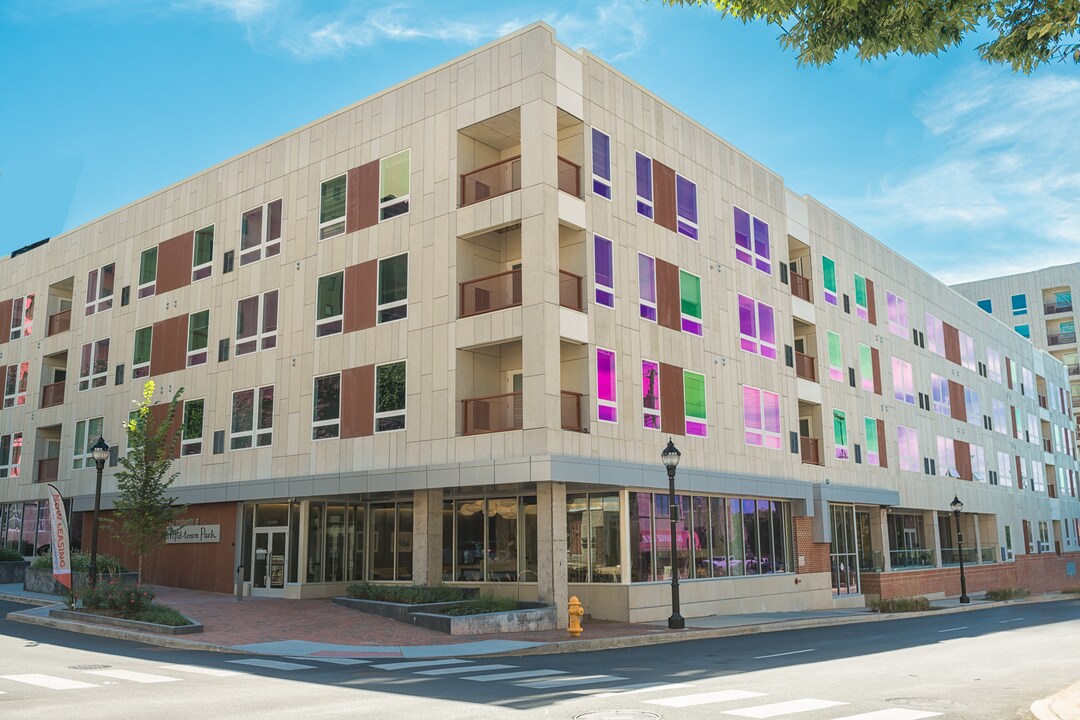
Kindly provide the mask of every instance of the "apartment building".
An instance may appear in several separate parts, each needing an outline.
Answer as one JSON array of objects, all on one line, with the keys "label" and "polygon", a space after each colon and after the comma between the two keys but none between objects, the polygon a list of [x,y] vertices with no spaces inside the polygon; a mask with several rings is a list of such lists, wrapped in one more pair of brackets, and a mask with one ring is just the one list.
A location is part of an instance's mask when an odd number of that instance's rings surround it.
[{"label": "apartment building", "polygon": [[[159,409],[182,387],[174,490],[188,510],[147,568],[151,582],[292,598],[340,595],[348,582],[459,583],[562,605],[576,594],[593,617],[640,621],[668,617],[672,573],[681,577],[684,615],[862,605],[869,596],[957,594],[962,551],[970,588],[1078,586],[1080,510],[1068,368],[918,268],[588,52],[565,48],[547,25],[535,24],[0,263],[0,372],[6,380],[0,427],[0,534],[30,555],[48,543],[44,483],[55,483],[71,502],[73,536],[86,542],[96,471],[87,447],[101,435],[115,448],[104,474],[106,514],[115,496],[115,458],[126,450],[121,426],[147,378],[155,380]],[[673,510],[659,454],[671,438],[682,453]],[[121,544],[105,533],[102,547],[122,555]]]}]

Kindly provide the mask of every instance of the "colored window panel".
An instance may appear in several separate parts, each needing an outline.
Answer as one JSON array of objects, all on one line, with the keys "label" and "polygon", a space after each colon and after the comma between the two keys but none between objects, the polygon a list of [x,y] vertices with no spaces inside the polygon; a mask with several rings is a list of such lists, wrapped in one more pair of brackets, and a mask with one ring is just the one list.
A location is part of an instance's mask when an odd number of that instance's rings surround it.
[{"label": "colored window panel", "polygon": [[200,455],[202,451],[202,443],[204,419],[204,399],[195,399],[183,402],[181,456]]},{"label": "colored window panel", "polygon": [[681,322],[683,331],[699,336],[703,334],[702,313],[701,282],[699,277],[680,269]]},{"label": "colored window panel", "polygon": [[822,256],[822,276],[824,292],[824,297],[826,302],[835,306],[838,305],[835,262],[830,258],[826,256]]},{"label": "colored window panel", "polygon": [[409,150],[405,150],[380,160],[379,217],[381,221],[408,213],[410,206],[410,162],[411,154]]},{"label": "colored window panel", "polygon": [[188,322],[188,336],[186,362],[187,367],[205,364],[208,358],[209,318],[209,309],[190,314]]},{"label": "colored window panel", "polygon": [[743,350],[770,359],[776,359],[777,355],[776,344],[774,311],[772,306],[757,301],[747,296],[738,294],[740,329],[740,345]]},{"label": "colored window panel", "polygon": [[707,437],[706,409],[705,376],[685,369],[683,373],[684,390],[685,431],[688,436]]},{"label": "colored window panel", "polygon": [[912,364],[894,356],[892,359],[892,368],[894,391],[894,396],[897,400],[911,404],[915,404],[915,399]]},{"label": "colored window panel", "polygon": [[768,224],[737,207],[734,210],[735,243],[736,249],[736,259],[767,274],[771,274],[771,249]]},{"label": "colored window panel", "polygon": [[1011,296],[1011,304],[1013,315],[1016,316],[1026,315],[1028,311],[1027,299],[1025,294],[1019,294]]},{"label": "colored window panel", "polygon": [[89,316],[111,308],[113,303],[113,293],[115,277],[115,264],[111,263],[101,268],[92,270],[88,274],[87,294],[85,310],[85,315]]},{"label": "colored window panel", "polygon": [[341,377],[339,373],[314,378],[313,414],[312,423],[312,439],[317,440],[339,437],[340,428],[340,411]]},{"label": "colored window panel", "polygon": [[636,208],[638,213],[650,219],[654,219],[653,193],[652,159],[640,153],[636,153],[635,160],[636,184]]},{"label": "colored window panel", "polygon": [[406,253],[378,261],[378,284],[376,314],[378,323],[382,323],[405,319],[408,311],[408,255]]},{"label": "colored window panel", "polygon": [[846,417],[846,413],[842,411],[834,409],[832,413],[833,422],[835,457],[842,460],[848,460],[850,456],[849,449],[848,431]]},{"label": "colored window panel", "polygon": [[597,304],[612,308],[614,307],[614,274],[613,241],[594,234],[595,289]]},{"label": "colored window panel", "polygon": [[951,404],[948,381],[947,378],[942,377],[935,374],[931,374],[932,396],[932,407],[934,411],[945,416],[951,416]]},{"label": "colored window panel", "polygon": [[611,173],[610,140],[609,136],[596,128],[592,128],[592,154],[593,193],[610,200],[612,196]]},{"label": "colored window panel", "polygon": [[844,382],[843,360],[842,359],[840,335],[832,331],[827,331],[827,341],[830,377],[839,382]]},{"label": "colored window panel", "polygon": [[598,347],[596,351],[596,373],[597,389],[598,419],[605,422],[617,422],[617,393],[616,352]]},{"label": "colored window panel", "polygon": [[12,300],[9,340],[15,340],[21,337],[28,337],[32,335],[35,299],[35,294],[32,293],[24,297],[17,297]]},{"label": "colored window panel", "polygon": [[987,348],[987,376],[989,380],[1000,384],[1003,382],[1002,367],[1002,357],[1000,353],[991,348]]},{"label": "colored window panel", "polygon": [[698,237],[697,194],[696,184],[680,175],[676,175],[677,231],[682,234],[697,241]]},{"label": "colored window panel", "polygon": [[346,221],[345,222],[347,198],[347,174],[343,174],[335,178],[323,182],[320,191],[320,215],[319,238],[321,240],[345,233]]},{"label": "colored window panel", "polygon": [[992,314],[992,303],[991,299],[982,299],[977,301],[977,306],[983,310],[987,313]]},{"label": "colored window panel", "polygon": [[1022,336],[1030,339],[1030,326],[1027,324],[1019,324],[1014,327],[1015,331]]},{"label": "colored window panel", "polygon": [[920,463],[917,431],[913,428],[901,426],[897,426],[897,430],[900,462],[899,460],[900,468],[907,471],[920,472]]},{"label": "colored window panel", "polygon": [[874,391],[874,384],[872,354],[870,346],[859,343],[859,358],[861,382],[862,389],[872,392]]},{"label": "colored window panel", "polygon": [[375,372],[375,432],[404,430],[406,426],[406,363],[402,361],[377,366]]},{"label": "colored window panel", "polygon": [[643,413],[643,426],[648,429],[661,430],[660,379],[659,365],[655,362],[642,360],[642,391]]},{"label": "colored window panel", "polygon": [[657,304],[656,293],[655,260],[652,256],[639,253],[639,312],[641,317],[653,322],[657,322]]},{"label": "colored window panel", "polygon": [[276,347],[278,291],[275,290],[238,301],[236,341],[235,346],[237,356]]},{"label": "colored window panel", "polygon": [[240,266],[245,265],[280,254],[282,227],[282,200],[279,199],[243,213],[241,227],[241,245]]},{"label": "colored window panel", "polygon": [[79,390],[83,391],[92,388],[104,387],[107,382],[109,347],[110,342],[108,338],[91,343],[82,345],[79,382]]},{"label": "colored window panel", "polygon": [[21,472],[20,468],[23,443],[22,432],[0,435],[0,479],[7,478],[18,478]]},{"label": "colored window panel", "polygon": [[72,469],[95,467],[96,464],[92,456],[91,447],[102,435],[103,423],[103,418],[99,417],[86,420],[81,420],[76,423]]},{"label": "colored window panel", "polygon": [[930,313],[925,313],[925,319],[927,328],[926,333],[926,345],[928,350],[945,358],[944,324],[942,320]]},{"label": "colored window panel", "polygon": [[192,282],[204,279],[212,275],[213,267],[214,225],[196,231],[194,235],[192,266]]},{"label": "colored window panel", "polygon": [[868,465],[878,466],[880,462],[879,444],[877,423],[876,419],[867,417],[864,420],[866,436],[866,461]]},{"label": "colored window panel", "polygon": [[155,294],[156,290],[157,263],[158,255],[158,249],[156,245],[155,247],[142,251],[140,258],[140,264],[139,283],[137,297],[141,299]]},{"label": "colored window panel", "polygon": [[780,450],[781,444],[779,394],[744,385],[743,389],[744,435],[746,444]]},{"label": "colored window panel", "polygon": [[[29,375],[29,361],[8,365],[4,385],[3,407],[7,408],[24,405],[27,398]],[[107,354],[107,340],[105,345]]]},{"label": "colored window panel", "polygon": [[134,340],[134,347],[132,363],[132,378],[136,379],[149,376],[152,345],[153,326],[136,329]]},{"label": "colored window panel", "polygon": [[343,292],[344,272],[338,272],[318,278],[316,313],[316,337],[322,337],[342,332],[343,328]]},{"label": "colored window panel", "polygon": [[272,445],[274,398],[274,386],[262,387],[233,392],[231,432],[230,433],[230,449],[236,450],[257,447],[264,447]]},{"label": "colored window panel", "polygon": [[867,284],[865,277],[855,273],[854,275],[856,315],[861,319],[865,320],[869,320]]}]

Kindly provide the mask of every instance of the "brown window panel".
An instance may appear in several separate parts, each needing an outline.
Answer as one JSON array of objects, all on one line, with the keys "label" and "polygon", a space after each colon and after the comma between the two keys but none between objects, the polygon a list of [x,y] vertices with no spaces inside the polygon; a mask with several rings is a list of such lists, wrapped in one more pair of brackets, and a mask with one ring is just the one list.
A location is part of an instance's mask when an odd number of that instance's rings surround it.
[{"label": "brown window panel", "polygon": [[[153,376],[184,369],[186,365],[187,335],[188,327],[188,316],[187,314],[154,323],[151,350],[150,375]],[[188,273],[190,278],[190,267]]]},{"label": "brown window panel", "polygon": [[872,325],[876,325],[876,307],[874,285],[873,281],[866,279],[867,302],[868,306],[868,320]]},{"label": "brown window panel", "polygon": [[380,162],[376,160],[348,171],[347,184],[346,215],[346,233],[378,225],[378,212],[379,200],[378,195]]},{"label": "brown window panel", "polygon": [[344,323],[344,332],[347,333],[374,327],[376,322],[377,281],[378,261],[373,260],[361,264],[347,267],[344,273],[343,303]]},{"label": "brown window panel", "polygon": [[887,447],[884,420],[878,419],[876,420],[878,440],[879,464],[881,468],[888,468],[886,445]]},{"label": "brown window panel", "polygon": [[342,370],[340,398],[341,438],[367,437],[374,435],[374,399],[375,365],[368,365]]},{"label": "brown window panel", "polygon": [[653,174],[655,222],[663,227],[675,232],[677,227],[676,210],[675,171],[653,159]]},{"label": "brown window panel", "polygon": [[194,231],[191,231],[162,242],[159,246],[157,266],[156,294],[159,295],[189,285],[191,281]]},{"label": "brown window panel", "polygon": [[681,332],[681,296],[679,272],[678,267],[656,258],[655,268],[657,299],[657,317],[659,325]]},{"label": "brown window panel", "polygon": [[956,364],[961,364],[961,360],[958,330],[954,327],[947,323],[943,323],[943,329],[945,349],[945,355],[947,359]]},{"label": "brown window panel", "polygon": [[685,434],[685,409],[683,389],[683,368],[660,362],[661,429],[664,433],[681,436]]},{"label": "brown window panel", "polygon": [[963,385],[950,380],[948,381],[951,418],[965,422],[967,421],[964,389]]},{"label": "brown window panel", "polygon": [[9,342],[13,300],[8,300],[0,301],[0,344]]}]

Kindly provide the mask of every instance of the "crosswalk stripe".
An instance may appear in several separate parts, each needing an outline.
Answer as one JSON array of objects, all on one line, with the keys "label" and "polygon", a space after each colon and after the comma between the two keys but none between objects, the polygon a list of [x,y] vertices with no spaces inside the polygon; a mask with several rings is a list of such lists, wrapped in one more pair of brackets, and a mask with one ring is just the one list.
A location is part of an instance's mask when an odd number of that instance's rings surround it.
[{"label": "crosswalk stripe", "polygon": [[161,669],[205,675],[215,677],[251,677],[248,675],[234,671],[216,668],[176,664],[159,666]]},{"label": "crosswalk stripe", "polygon": [[765,697],[764,693],[736,690],[719,691],[700,693],[646,701],[647,704],[651,704],[677,708],[747,699],[757,697]]},{"label": "crosswalk stripe", "polygon": [[340,665],[350,665],[365,664],[369,662],[368,660],[357,659],[353,658],[325,657],[321,656],[290,656],[289,659],[294,660],[318,662]]},{"label": "crosswalk stripe", "polygon": [[806,698],[795,700],[750,707],[737,710],[723,711],[723,714],[759,719],[777,717],[777,716],[822,709],[849,704],[844,702]]},{"label": "crosswalk stripe", "polygon": [[472,672],[485,672],[494,670],[511,669],[517,667],[513,665],[499,664],[491,664],[489,665],[482,665],[444,668],[418,671],[416,674],[433,676]]},{"label": "crosswalk stripe", "polygon": [[690,683],[674,683],[648,682],[601,689],[584,689],[573,691],[577,694],[588,694],[596,698],[602,698],[619,697],[625,695],[664,691],[693,687]]},{"label": "crosswalk stripe", "polygon": [[567,674],[567,671],[555,670],[533,670],[531,671],[525,671],[505,673],[499,673],[488,675],[471,676],[463,678],[467,680],[481,682],[487,682],[505,680],[514,680],[534,677],[538,677]]},{"label": "crosswalk stripe", "polygon": [[627,678],[618,676],[598,675],[592,675],[590,676],[562,677],[547,680],[529,681],[514,684],[519,687],[524,687],[532,689],[551,689],[596,683],[605,683],[626,680]]},{"label": "crosswalk stripe", "polygon": [[254,658],[248,659],[232,660],[226,661],[232,663],[272,669],[287,670],[291,671],[294,670],[315,669],[315,666],[274,660]]},{"label": "crosswalk stripe", "polygon": [[416,661],[404,662],[386,663],[373,665],[370,667],[384,670],[398,670],[425,667],[430,667],[470,663],[473,661],[460,659],[442,659],[440,660]]},{"label": "crosswalk stripe", "polygon": [[137,672],[121,669],[105,669],[103,670],[92,670],[84,671],[89,674],[97,676],[112,678],[145,684],[149,684],[180,681],[180,678],[168,676]]},{"label": "crosswalk stripe", "polygon": [[840,718],[836,720],[924,720],[928,718],[940,716],[942,713],[936,712],[915,710],[902,708],[892,708]]},{"label": "crosswalk stripe", "polygon": [[24,674],[20,675],[12,675],[0,676],[0,678],[56,690],[78,689],[96,687],[100,687],[94,684],[42,674]]}]

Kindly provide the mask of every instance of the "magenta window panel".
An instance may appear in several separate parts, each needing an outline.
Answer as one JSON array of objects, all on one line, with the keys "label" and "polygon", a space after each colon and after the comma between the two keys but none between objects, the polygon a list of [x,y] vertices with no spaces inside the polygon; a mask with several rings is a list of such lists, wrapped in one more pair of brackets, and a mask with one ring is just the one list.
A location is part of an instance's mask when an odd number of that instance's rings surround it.
[{"label": "magenta window panel", "polygon": [[655,258],[639,253],[639,302],[640,316],[653,322],[657,322],[655,268]]},{"label": "magenta window panel", "polygon": [[596,302],[601,305],[614,308],[613,276],[613,245],[612,241],[594,234],[594,247]]},{"label": "magenta window panel", "polygon": [[780,402],[778,393],[762,391],[763,401],[763,426],[765,442],[765,446],[772,449],[781,449],[780,420]]},{"label": "magenta window panel", "polygon": [[762,431],[763,426],[761,408],[761,391],[757,388],[744,385],[743,390],[744,430],[745,443],[749,445],[761,446],[763,442]]},{"label": "magenta window panel", "polygon": [[690,333],[699,336],[703,336],[703,324],[700,322],[683,316],[681,323],[682,331]]},{"label": "magenta window panel", "polygon": [[752,298],[738,294],[740,331],[740,345],[745,352],[758,353],[757,331],[756,304]]},{"label": "magenta window panel", "polygon": [[636,167],[636,178],[637,212],[650,219],[654,219],[653,196],[652,159],[640,153],[636,153],[635,163]]},{"label": "magenta window panel", "polygon": [[660,381],[659,365],[655,362],[642,360],[642,382],[643,424],[646,429],[661,430],[661,412],[659,387]]},{"label": "magenta window panel", "polygon": [[734,210],[734,221],[736,253],[736,259],[748,265],[753,265],[750,232],[750,217],[748,213],[736,207]]},{"label": "magenta window panel", "polygon": [[696,184],[680,175],[676,175],[677,231],[694,240],[698,239]]},{"label": "magenta window panel", "polygon": [[601,348],[597,348],[596,352],[598,416],[600,420],[608,422],[617,422],[617,403],[616,355],[614,351]]},{"label": "magenta window panel", "polygon": [[754,238],[755,268],[767,274],[771,274],[771,258],[769,236],[769,231],[767,223],[755,217],[753,220]]},{"label": "magenta window panel", "polygon": [[691,436],[702,437],[707,437],[707,423],[690,420],[686,420],[685,424],[686,434]]},{"label": "magenta window panel", "polygon": [[759,355],[771,359],[776,359],[777,355],[775,335],[774,318],[774,311],[772,307],[764,303],[758,302],[759,351]]}]

